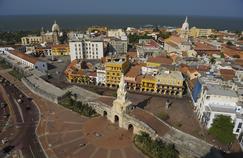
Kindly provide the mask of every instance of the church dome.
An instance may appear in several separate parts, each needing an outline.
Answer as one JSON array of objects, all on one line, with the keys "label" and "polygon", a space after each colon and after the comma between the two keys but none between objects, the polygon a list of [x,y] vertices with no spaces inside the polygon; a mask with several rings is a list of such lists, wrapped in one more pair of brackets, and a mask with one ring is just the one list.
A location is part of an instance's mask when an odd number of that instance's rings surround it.
[{"label": "church dome", "polygon": [[58,24],[55,22],[57,21],[55,21],[52,27],[52,32],[60,32],[60,28]]},{"label": "church dome", "polygon": [[185,22],[183,24],[181,29],[184,30],[189,30],[189,26],[188,19],[186,16]]}]

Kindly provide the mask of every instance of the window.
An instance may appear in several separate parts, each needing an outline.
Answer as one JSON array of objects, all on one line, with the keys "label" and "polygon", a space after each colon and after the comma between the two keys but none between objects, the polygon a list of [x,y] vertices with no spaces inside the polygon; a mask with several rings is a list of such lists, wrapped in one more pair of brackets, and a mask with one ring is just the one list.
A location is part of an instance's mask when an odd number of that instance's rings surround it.
[{"label": "window", "polygon": [[236,133],[239,133],[240,129],[238,129],[237,128]]},{"label": "window", "polygon": [[238,128],[241,128],[242,127],[242,123],[241,121],[238,125]]}]

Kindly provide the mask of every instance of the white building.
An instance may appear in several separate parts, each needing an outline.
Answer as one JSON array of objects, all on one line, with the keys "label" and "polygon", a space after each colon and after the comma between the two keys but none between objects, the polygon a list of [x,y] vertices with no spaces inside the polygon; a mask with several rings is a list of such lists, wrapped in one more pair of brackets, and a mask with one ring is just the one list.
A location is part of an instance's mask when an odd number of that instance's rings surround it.
[{"label": "white building", "polygon": [[122,40],[127,40],[127,37],[125,32],[121,29],[110,29],[109,31],[108,29],[107,36],[110,37],[115,37]]},{"label": "white building", "polygon": [[29,70],[36,69],[40,71],[45,72],[48,70],[48,66],[46,62],[38,60],[37,58],[30,56],[24,53],[14,49],[10,47],[6,48],[0,48],[0,54],[1,58],[3,58],[11,65],[15,67],[19,68],[23,70]]},{"label": "white building", "polygon": [[101,59],[104,55],[104,45],[102,41],[88,40],[71,40],[73,41],[69,41],[70,53],[71,61],[75,60],[76,59]]},{"label": "white building", "polygon": [[159,70],[159,68],[157,67],[153,67],[143,66],[142,65],[141,70],[142,75],[153,75],[154,76],[158,74]]},{"label": "white building", "polygon": [[182,55],[182,52],[186,52],[190,50],[191,50],[191,42],[188,37],[189,37],[189,24],[186,16],[185,22],[182,25],[182,26],[180,30],[180,36],[177,36],[173,35],[169,38],[165,40],[164,47],[165,50],[170,53],[171,52],[176,52],[181,55]]},{"label": "white building", "polygon": [[96,72],[97,74],[96,83],[99,85],[105,85],[106,83],[106,72],[104,68],[98,68]]},{"label": "white building", "polygon": [[202,78],[201,77],[195,87],[197,89],[196,87],[202,87],[197,90],[192,92],[194,103],[196,107],[196,112],[199,119],[202,123],[204,125],[208,128],[210,128],[215,118],[220,115],[229,116],[230,116],[233,122],[234,122],[234,126],[233,133],[237,135],[239,135],[242,130],[241,128],[243,121],[243,109],[239,101],[239,97],[236,91],[231,88],[221,85],[217,83],[210,83]]}]

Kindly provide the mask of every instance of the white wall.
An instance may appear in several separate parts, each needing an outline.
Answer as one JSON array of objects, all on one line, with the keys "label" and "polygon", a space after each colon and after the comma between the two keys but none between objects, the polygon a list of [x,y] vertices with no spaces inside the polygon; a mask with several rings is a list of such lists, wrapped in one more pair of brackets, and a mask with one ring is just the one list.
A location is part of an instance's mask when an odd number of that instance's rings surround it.
[{"label": "white wall", "polygon": [[99,70],[98,68],[97,73],[97,84],[102,83],[100,84],[105,84],[106,78],[105,79],[106,74],[105,76],[106,72],[105,70]]},{"label": "white wall", "polygon": [[101,59],[104,55],[104,51],[103,42],[99,41],[70,41],[69,44],[70,49],[70,53],[71,61],[72,61],[76,59],[84,59],[82,58],[89,59]]}]

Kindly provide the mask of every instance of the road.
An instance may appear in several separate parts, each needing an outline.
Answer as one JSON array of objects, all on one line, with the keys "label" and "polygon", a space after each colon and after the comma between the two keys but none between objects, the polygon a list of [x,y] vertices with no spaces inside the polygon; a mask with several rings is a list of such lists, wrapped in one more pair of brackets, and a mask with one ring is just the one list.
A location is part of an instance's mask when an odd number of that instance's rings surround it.
[{"label": "road", "polygon": [[[18,131],[14,137],[10,139],[6,146],[13,146],[15,151],[16,150],[21,150],[24,158],[45,158],[45,156],[39,143],[37,139],[35,131],[39,118],[39,114],[38,110],[34,104],[31,99],[26,96],[20,91],[12,84],[7,81],[1,84],[2,86],[1,90],[3,91],[3,97],[8,100],[9,103],[13,110],[15,117],[14,125],[17,131]],[[17,101],[21,98],[21,102]]]}]

